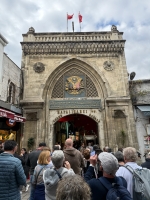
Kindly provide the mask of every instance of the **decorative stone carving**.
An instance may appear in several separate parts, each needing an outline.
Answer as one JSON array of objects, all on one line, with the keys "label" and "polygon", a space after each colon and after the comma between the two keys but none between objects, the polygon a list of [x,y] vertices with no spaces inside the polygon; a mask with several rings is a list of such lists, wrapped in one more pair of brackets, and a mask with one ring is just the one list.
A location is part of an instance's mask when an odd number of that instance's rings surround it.
[{"label": "decorative stone carving", "polygon": [[105,61],[103,65],[104,69],[108,71],[112,71],[114,68],[114,63],[111,61]]},{"label": "decorative stone carving", "polygon": [[35,72],[40,73],[44,71],[45,69],[44,64],[40,62],[38,62],[34,64],[33,68]]},{"label": "decorative stone carving", "polygon": [[75,94],[73,95],[79,94],[83,91],[84,87],[83,79],[81,77],[77,76],[72,76],[68,78],[67,79],[65,85],[65,90],[70,94]]},{"label": "decorative stone carving", "polygon": [[118,31],[116,26],[114,25],[112,25],[111,30],[113,32],[117,32]]},{"label": "decorative stone carving", "polygon": [[35,33],[35,29],[32,27],[30,27],[28,33],[32,34]]},{"label": "decorative stone carving", "polygon": [[70,53],[73,54],[98,54],[103,57],[106,56],[106,57],[110,56],[115,57],[119,55],[119,53],[122,53],[124,49],[124,45],[125,41],[100,41],[93,41],[95,42],[89,41],[69,42],[62,42],[64,41],[58,42],[54,42],[48,41],[50,42],[45,42],[41,41],[41,42],[36,44],[32,42],[21,42],[22,46],[22,49],[25,55],[65,55]]}]

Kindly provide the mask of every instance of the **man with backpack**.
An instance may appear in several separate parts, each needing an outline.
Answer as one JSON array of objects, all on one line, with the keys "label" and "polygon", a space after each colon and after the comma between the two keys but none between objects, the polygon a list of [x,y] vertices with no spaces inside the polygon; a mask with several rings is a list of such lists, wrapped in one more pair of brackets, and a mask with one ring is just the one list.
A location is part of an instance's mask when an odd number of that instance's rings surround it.
[{"label": "man with backpack", "polygon": [[[97,155],[91,156],[90,159],[90,165],[84,177],[85,180],[89,185],[91,189],[92,195],[92,200],[114,200],[118,199],[123,200],[132,200],[131,196],[127,189],[126,190],[127,185],[126,181],[124,178],[120,177],[116,177],[115,174],[119,167],[118,162],[114,155],[111,154],[106,152],[103,152],[98,155],[98,161],[97,159]],[[99,162],[100,170],[103,171],[103,177],[97,178],[99,179],[93,178],[94,172],[94,168],[97,162]]]},{"label": "man with backpack", "polygon": [[131,172],[125,167],[128,166],[135,170],[136,169],[141,169],[143,168],[136,164],[137,156],[137,151],[136,149],[131,147],[128,147],[123,149],[123,154],[125,163],[124,167],[120,167],[116,173],[116,176],[120,176],[124,177],[124,178],[127,182],[127,188],[133,198],[133,179],[132,181],[133,176]]}]

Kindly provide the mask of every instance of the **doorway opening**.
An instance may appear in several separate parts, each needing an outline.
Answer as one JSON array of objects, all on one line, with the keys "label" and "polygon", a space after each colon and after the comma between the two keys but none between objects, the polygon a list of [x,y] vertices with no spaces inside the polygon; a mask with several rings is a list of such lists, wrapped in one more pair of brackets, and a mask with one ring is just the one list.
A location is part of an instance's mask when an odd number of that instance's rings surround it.
[{"label": "doorway opening", "polygon": [[92,144],[97,144],[98,142],[98,126],[97,122],[93,120],[93,119],[85,115],[79,114],[70,114],[72,115],[68,115],[61,118],[55,123],[54,128],[54,144],[60,144],[63,148],[66,139],[70,137],[73,141],[76,148],[78,149],[78,148],[81,144],[83,141],[86,145],[87,144],[90,142],[94,143]]}]

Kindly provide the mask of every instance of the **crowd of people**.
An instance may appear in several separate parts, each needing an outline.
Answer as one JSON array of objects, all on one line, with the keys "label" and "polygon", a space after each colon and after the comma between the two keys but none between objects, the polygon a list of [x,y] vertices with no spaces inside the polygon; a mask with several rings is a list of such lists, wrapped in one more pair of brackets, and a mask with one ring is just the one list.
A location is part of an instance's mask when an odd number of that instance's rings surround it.
[{"label": "crowd of people", "polygon": [[103,148],[103,150],[97,145],[88,144],[82,143],[78,149],[75,148],[72,139],[68,138],[65,142],[64,148],[62,149],[60,144],[56,144],[53,148],[53,151],[43,142],[39,144],[39,147],[35,150],[27,154],[26,148],[22,148],[20,154],[17,154],[17,143],[12,140],[7,140],[1,148],[0,157],[0,200],[20,200],[23,187],[26,192],[29,188],[29,185],[26,184],[26,180],[30,177],[30,194],[29,200],[94,200],[119,199],[128,200],[135,199],[134,193],[133,176],[130,170],[130,167],[132,170],[145,168],[150,169],[150,151],[147,156],[146,162],[139,165],[137,163],[138,154],[136,149],[132,147],[120,148],[117,152],[113,152],[108,146]]}]

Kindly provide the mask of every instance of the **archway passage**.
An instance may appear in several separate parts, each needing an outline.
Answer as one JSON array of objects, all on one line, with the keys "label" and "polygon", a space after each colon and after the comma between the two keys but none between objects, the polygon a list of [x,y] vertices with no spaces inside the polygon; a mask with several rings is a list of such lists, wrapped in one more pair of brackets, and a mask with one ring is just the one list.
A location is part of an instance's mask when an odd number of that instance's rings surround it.
[{"label": "archway passage", "polygon": [[94,144],[98,143],[98,125],[96,121],[85,115],[79,114],[71,114],[73,115],[68,115],[61,118],[55,123],[54,130],[54,143],[59,143],[63,146],[67,138],[71,138],[74,142],[76,144],[76,148],[81,145],[82,142],[86,143],[91,142]]}]

